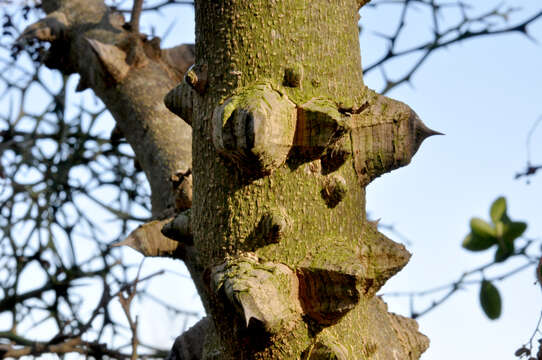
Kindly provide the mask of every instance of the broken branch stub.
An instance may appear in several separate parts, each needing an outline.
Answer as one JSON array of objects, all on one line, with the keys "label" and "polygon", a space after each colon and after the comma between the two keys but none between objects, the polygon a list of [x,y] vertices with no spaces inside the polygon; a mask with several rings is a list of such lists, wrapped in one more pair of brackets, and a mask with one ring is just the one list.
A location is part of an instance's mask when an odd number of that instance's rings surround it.
[{"label": "broken branch stub", "polygon": [[408,105],[371,91],[368,100],[369,106],[361,113],[352,117],[355,123],[351,132],[354,166],[361,184],[365,186],[380,175],[409,164],[424,139],[430,136],[441,134],[428,128]]},{"label": "broken branch stub", "polygon": [[237,94],[225,100],[225,102],[215,108],[212,118],[213,131],[212,136],[214,147],[221,155],[235,162],[242,170],[261,176],[271,173],[275,169],[285,163],[293,142],[296,122],[296,106],[287,96],[274,89],[268,84],[257,84],[243,89]]}]

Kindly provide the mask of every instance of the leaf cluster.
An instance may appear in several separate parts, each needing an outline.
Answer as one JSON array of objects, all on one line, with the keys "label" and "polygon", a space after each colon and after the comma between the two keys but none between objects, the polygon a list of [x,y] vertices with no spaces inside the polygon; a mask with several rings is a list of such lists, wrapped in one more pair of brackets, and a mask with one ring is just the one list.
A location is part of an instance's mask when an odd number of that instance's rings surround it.
[{"label": "leaf cluster", "polygon": [[[484,251],[492,248],[496,248],[494,260],[497,263],[503,262],[511,256],[515,254],[515,240],[522,236],[527,228],[527,223],[519,221],[512,221],[507,214],[507,206],[505,197],[498,197],[492,204],[489,211],[491,220],[491,224],[478,217],[473,217],[470,222],[471,231],[465,238],[462,244],[464,248],[470,251]],[[500,317],[502,309],[502,303],[501,296],[496,286],[490,281],[484,279],[480,285],[480,305],[488,318],[494,320]]]},{"label": "leaf cluster", "polygon": [[471,231],[465,238],[462,244],[464,248],[470,251],[484,251],[496,246],[496,250],[494,258],[496,262],[502,262],[515,253],[515,240],[522,236],[527,228],[527,223],[519,221],[513,221],[508,217],[506,201],[505,197],[498,197],[491,206],[490,211],[491,224],[482,219],[477,217],[473,217],[470,222]]}]

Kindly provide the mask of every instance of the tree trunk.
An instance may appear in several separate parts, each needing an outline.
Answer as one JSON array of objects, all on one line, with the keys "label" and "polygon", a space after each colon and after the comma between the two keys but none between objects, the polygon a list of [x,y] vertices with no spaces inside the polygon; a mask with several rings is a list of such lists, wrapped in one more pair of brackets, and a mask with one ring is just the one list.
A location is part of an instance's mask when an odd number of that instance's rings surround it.
[{"label": "tree trunk", "polygon": [[202,266],[207,271],[208,287],[203,295],[222,345],[219,356],[215,345],[206,349],[206,358],[229,359],[315,359],[326,358],[353,359],[417,359],[427,346],[427,339],[416,332],[415,322],[387,313],[384,303],[373,295],[387,279],[404,266],[410,256],[405,249],[377,232],[375,225],[366,221],[364,187],[374,177],[408,162],[423,138],[431,134],[407,106],[373,94],[363,86],[357,25],[360,2],[352,0],[332,1],[196,0],[196,64],[176,92],[185,93],[184,87],[192,86],[193,121],[193,152],[194,196],[192,219],[195,246]]},{"label": "tree trunk", "polygon": [[[240,0],[196,0],[196,63],[185,75],[181,84],[166,96],[166,106],[192,125],[193,201],[176,206],[176,220],[156,221],[143,227],[131,237],[147,255],[173,254],[187,262],[209,317],[177,340],[170,359],[417,359],[428,346],[428,338],[418,333],[415,321],[388,313],[384,302],[374,295],[384,282],[403,267],[411,255],[402,247],[378,232],[375,224],[367,221],[365,210],[365,187],[373,178],[409,162],[424,138],[433,134],[408,106],[371,92],[363,85],[357,24],[360,1]],[[190,176],[189,127],[166,112],[160,100],[169,85],[185,71],[186,65],[173,50],[160,50],[156,43],[128,31],[100,1],[44,1],[44,9],[49,13],[47,27],[61,26],[50,50],[67,45],[71,55],[52,65],[66,72],[80,72],[83,80],[105,101],[133,148],[152,185],[154,215],[161,214],[188,192],[186,186],[172,187],[181,178]],[[169,241],[159,233],[164,223],[168,224],[162,231],[179,242]],[[89,13],[94,17],[94,29],[89,30]],[[195,344],[205,338],[203,347]]]}]

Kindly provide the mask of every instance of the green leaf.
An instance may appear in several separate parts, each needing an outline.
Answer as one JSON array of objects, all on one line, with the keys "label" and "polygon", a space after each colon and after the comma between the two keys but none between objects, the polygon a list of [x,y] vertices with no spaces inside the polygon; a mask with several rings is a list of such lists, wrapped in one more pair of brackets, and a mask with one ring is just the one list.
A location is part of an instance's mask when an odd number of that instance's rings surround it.
[{"label": "green leaf", "polygon": [[482,219],[480,218],[475,217],[471,219],[470,224],[471,230],[473,234],[479,237],[489,239],[494,238],[496,237],[496,233],[494,228],[488,223]]},{"label": "green leaf", "polygon": [[502,218],[506,216],[506,208],[507,210],[506,200],[504,197],[500,197],[495,200],[491,206],[490,211],[490,216],[493,222],[496,223],[504,219]]},{"label": "green leaf", "polygon": [[502,238],[504,231],[504,226],[505,226],[504,222],[500,221],[499,221],[495,223],[495,233],[498,238]]},{"label": "green leaf", "polygon": [[481,306],[486,315],[489,319],[494,320],[500,317],[502,309],[502,302],[500,294],[497,288],[489,281],[483,280],[481,284],[479,297]]},{"label": "green leaf", "polygon": [[527,228],[527,224],[524,222],[511,222],[509,223],[504,225],[503,240],[512,242],[523,234]]},{"label": "green leaf", "polygon": [[494,257],[495,262],[502,262],[512,255],[513,254],[515,250],[513,242],[509,242],[505,241],[501,243],[500,243],[495,254],[495,259]]},{"label": "green leaf", "polygon": [[472,251],[481,251],[485,250],[489,248],[495,244],[497,244],[497,239],[494,237],[490,237],[484,238],[476,235],[470,232],[465,238],[462,244],[463,248]]}]

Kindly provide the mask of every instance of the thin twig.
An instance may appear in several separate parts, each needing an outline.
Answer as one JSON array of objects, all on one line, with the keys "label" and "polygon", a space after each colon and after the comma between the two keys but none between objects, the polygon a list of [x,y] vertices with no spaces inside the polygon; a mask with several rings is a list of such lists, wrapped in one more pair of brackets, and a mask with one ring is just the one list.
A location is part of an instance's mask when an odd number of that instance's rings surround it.
[{"label": "thin twig", "polygon": [[139,33],[139,29],[140,19],[142,11],[143,3],[144,0],[134,0],[130,21],[130,30],[134,33]]}]

